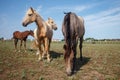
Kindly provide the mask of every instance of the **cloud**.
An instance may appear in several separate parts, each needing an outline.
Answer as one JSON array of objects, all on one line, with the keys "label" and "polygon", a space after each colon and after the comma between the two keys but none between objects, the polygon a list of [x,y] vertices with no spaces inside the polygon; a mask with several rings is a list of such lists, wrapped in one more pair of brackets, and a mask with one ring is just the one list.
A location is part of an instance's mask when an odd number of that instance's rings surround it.
[{"label": "cloud", "polygon": [[74,10],[76,13],[77,11],[77,13],[90,8],[92,6],[74,6],[72,10]]},{"label": "cloud", "polygon": [[1,15],[0,16],[0,22],[1,26],[6,26],[7,25],[9,21],[7,20],[8,16],[9,15],[3,14]]},{"label": "cloud", "polygon": [[120,36],[119,37],[120,33],[119,31],[120,29],[120,7],[116,7],[116,8],[109,9],[101,11],[98,13],[98,12],[94,14],[91,14],[87,16],[84,16],[85,23],[86,33],[86,37],[90,37],[89,36],[96,38],[119,38]]},{"label": "cloud", "polygon": [[39,5],[36,10],[38,12],[40,12],[42,9],[42,5]]},{"label": "cloud", "polygon": [[94,3],[96,4],[92,4],[88,5],[90,4],[83,5],[79,5],[71,7],[73,11],[77,12],[78,13],[92,8],[96,6],[100,5],[100,3]]},{"label": "cloud", "polygon": [[[61,25],[63,18],[63,16],[65,15],[61,14],[61,12],[67,12],[71,11],[77,13],[77,14],[82,13],[85,13],[85,15],[83,14],[83,17],[85,21],[85,25],[86,31],[85,37],[89,37],[89,36],[97,38],[106,38],[106,37],[110,38],[114,37],[115,34],[109,34],[112,33],[117,33],[116,35],[119,37],[118,33],[119,34],[120,34],[118,30],[120,29],[119,27],[120,23],[120,7],[119,7],[113,4],[115,3],[115,2],[111,4],[107,4],[107,3],[106,1],[99,3],[97,3],[97,2],[93,4],[76,5],[69,5],[61,6],[61,5],[50,7],[44,7],[44,11],[42,11],[42,14],[45,15],[44,18],[45,17],[47,16],[46,15],[50,15],[54,18],[55,18],[59,28],[60,28],[60,30],[57,31],[60,31],[61,30]],[[38,11],[41,11],[43,9],[41,5],[38,9]],[[105,8],[100,8],[101,6],[103,7],[103,3]],[[94,14],[89,14],[92,12]],[[60,15],[57,14],[59,14],[60,12]],[[97,13],[96,11],[97,9]],[[115,32],[114,30],[115,28]],[[107,35],[104,35],[105,34]]]},{"label": "cloud", "polygon": [[102,27],[103,25],[107,26],[111,26],[120,24],[119,20],[120,22],[120,17],[119,19],[120,15],[120,7],[116,7],[118,8],[114,8],[99,12],[99,13],[89,15],[84,17],[87,25],[93,27],[91,26]]},{"label": "cloud", "polygon": [[91,6],[85,5],[77,5],[71,6],[73,5],[69,5],[67,6],[57,6],[51,7],[46,10],[46,13],[54,12],[59,11],[57,12],[64,11],[68,12],[71,11],[77,13],[82,12],[80,11],[86,10],[93,7],[94,6],[96,5],[89,5]]}]

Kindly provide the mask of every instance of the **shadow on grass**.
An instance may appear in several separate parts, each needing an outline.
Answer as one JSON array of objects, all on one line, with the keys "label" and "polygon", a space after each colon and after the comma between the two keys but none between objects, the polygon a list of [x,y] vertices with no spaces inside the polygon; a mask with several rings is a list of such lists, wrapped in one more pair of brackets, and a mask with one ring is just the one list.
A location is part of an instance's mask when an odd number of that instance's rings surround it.
[{"label": "shadow on grass", "polygon": [[82,70],[80,68],[85,65],[90,61],[90,57],[83,57],[83,60],[81,62],[80,58],[76,58],[76,62],[75,71],[74,75],[75,74],[80,70]]},{"label": "shadow on grass", "polygon": [[[62,54],[63,56],[63,53],[59,53],[54,51],[51,51],[49,52],[51,57],[53,58],[57,58],[61,57]],[[36,53],[37,51],[38,50],[32,49],[27,49],[28,51]]]},{"label": "shadow on grass", "polygon": [[60,56],[64,54],[60,53],[54,51],[50,51],[50,54],[53,59],[56,58],[62,57]]},{"label": "shadow on grass", "polygon": [[[81,62],[80,58],[76,58],[76,62],[75,65],[76,63],[75,67],[75,71],[73,75],[76,74],[80,69],[81,71],[81,67],[85,65],[90,61],[90,57],[83,57],[83,60]],[[64,54],[60,53],[54,51],[50,51],[50,54],[53,59],[59,58]],[[63,57],[64,57],[64,56],[63,55]],[[64,62],[64,59],[63,60]]]},{"label": "shadow on grass", "polygon": [[[75,65],[76,63],[75,68],[75,73],[72,75],[76,74],[79,70],[82,70],[80,68],[85,65],[90,61],[90,57],[83,57],[83,60],[81,62],[80,58],[76,58],[76,62]],[[54,59],[59,58],[64,54],[53,51],[50,51],[50,54],[53,59],[56,58]],[[63,57],[64,57],[64,56],[63,55]],[[63,60],[64,62],[64,59]]]}]

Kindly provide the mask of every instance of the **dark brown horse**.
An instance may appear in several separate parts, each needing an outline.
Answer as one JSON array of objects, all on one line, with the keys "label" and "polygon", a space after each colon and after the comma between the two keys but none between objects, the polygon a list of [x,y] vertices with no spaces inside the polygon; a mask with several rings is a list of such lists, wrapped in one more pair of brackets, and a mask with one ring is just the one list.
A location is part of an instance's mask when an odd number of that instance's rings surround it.
[{"label": "dark brown horse", "polygon": [[15,31],[13,34],[14,44],[15,46],[15,50],[17,50],[17,44],[19,39],[21,41],[20,46],[20,51],[21,49],[22,43],[24,40],[24,48],[26,52],[26,42],[27,38],[29,35],[33,36],[34,34],[32,30],[28,31],[23,31],[25,32]]},{"label": "dark brown horse", "polygon": [[79,47],[80,51],[80,58],[82,61],[82,46],[83,38],[85,31],[84,26],[84,22],[83,18],[79,16],[79,17],[74,13],[70,12],[68,13],[64,13],[66,14],[64,18],[62,26],[62,30],[64,37],[65,41],[64,48],[65,51],[64,56],[66,67],[67,76],[68,75],[72,75],[74,71],[75,67],[76,55],[77,51],[76,53],[77,42],[78,44],[78,38],[80,41]]}]

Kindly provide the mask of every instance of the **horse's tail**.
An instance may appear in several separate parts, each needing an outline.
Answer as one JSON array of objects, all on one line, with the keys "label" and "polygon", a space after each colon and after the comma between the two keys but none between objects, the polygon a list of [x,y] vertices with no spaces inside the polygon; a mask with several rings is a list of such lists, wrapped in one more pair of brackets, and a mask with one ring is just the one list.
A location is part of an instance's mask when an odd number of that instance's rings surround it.
[{"label": "horse's tail", "polygon": [[75,29],[76,27],[74,26],[77,26],[76,22],[78,22],[76,18],[77,16],[75,13],[69,12],[64,14],[66,14],[66,15],[64,19],[64,24],[66,28],[67,31],[66,32],[67,42],[70,47],[73,43],[75,36],[73,35],[76,35]]},{"label": "horse's tail", "polygon": [[67,15],[65,16],[64,21],[64,25],[66,29],[64,30],[68,30],[64,32],[66,32],[66,36],[67,40],[66,38],[68,46],[70,46],[71,42],[71,31],[70,27],[71,29],[70,24],[70,16],[71,12],[67,13],[63,13]]}]

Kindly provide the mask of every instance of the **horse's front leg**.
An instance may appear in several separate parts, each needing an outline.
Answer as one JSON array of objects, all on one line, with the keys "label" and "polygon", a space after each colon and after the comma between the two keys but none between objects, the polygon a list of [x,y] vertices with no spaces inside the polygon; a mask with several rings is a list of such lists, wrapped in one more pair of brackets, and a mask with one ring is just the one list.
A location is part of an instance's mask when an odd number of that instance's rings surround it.
[{"label": "horse's front leg", "polygon": [[51,61],[49,51],[49,42],[48,38],[46,38],[44,39],[45,43],[45,51],[47,55],[47,59],[49,63]]},{"label": "horse's front leg", "polygon": [[40,55],[39,56],[38,60],[41,61],[42,59],[41,48],[41,44],[38,49],[36,54]]},{"label": "horse's front leg", "polygon": [[41,43],[40,41],[38,48],[37,53],[39,56],[38,60],[40,60],[38,61],[42,60],[42,56],[43,52],[41,46],[42,48]]},{"label": "horse's front leg", "polygon": [[15,51],[16,52],[17,51],[17,47],[18,39],[14,39]]}]

